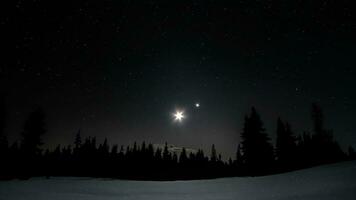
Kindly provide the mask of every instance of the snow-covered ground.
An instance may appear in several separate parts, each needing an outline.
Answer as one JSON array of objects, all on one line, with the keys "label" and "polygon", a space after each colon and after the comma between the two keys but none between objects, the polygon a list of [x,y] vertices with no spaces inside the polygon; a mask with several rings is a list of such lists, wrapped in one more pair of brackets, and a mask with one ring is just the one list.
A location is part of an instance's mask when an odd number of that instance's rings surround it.
[{"label": "snow-covered ground", "polygon": [[196,200],[205,199],[233,200],[266,199],[276,200],[283,199],[299,199],[303,200],[314,199],[328,200],[332,199],[339,200],[356,199],[356,162],[352,161],[324,166],[293,172],[277,175],[253,178],[224,178],[212,180],[182,181],[161,182],[147,181],[136,181],[114,180],[83,178],[50,178],[52,179],[37,178],[26,181],[12,180],[14,181],[0,181],[0,200],[85,200],[116,200],[127,199],[138,200],[142,199],[149,200],[167,200],[180,199],[188,200],[192,199]]}]

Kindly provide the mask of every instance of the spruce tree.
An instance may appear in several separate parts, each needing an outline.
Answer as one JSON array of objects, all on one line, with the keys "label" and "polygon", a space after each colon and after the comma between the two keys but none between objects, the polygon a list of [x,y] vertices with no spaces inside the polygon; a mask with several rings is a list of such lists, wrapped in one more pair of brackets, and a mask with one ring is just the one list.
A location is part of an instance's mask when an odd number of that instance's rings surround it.
[{"label": "spruce tree", "polygon": [[348,149],[348,156],[349,160],[355,160],[356,158],[356,154],[355,149],[351,146],[349,146]]},{"label": "spruce tree", "polygon": [[314,102],[312,105],[312,113],[313,127],[314,133],[312,137],[312,145],[311,152],[309,152],[313,157],[313,164],[320,164],[334,162],[342,160],[346,158],[345,153],[341,149],[339,145],[333,138],[333,134],[332,130],[325,129],[324,124],[324,116],[323,111],[321,107]]},{"label": "spruce tree", "polygon": [[236,158],[235,163],[238,167],[239,166],[242,164],[243,164],[243,159],[241,151],[241,146],[242,145],[238,144],[236,155]]},{"label": "spruce tree", "polygon": [[186,150],[183,146],[183,148],[180,154],[179,159],[179,163],[182,163],[183,164],[187,162],[187,155]]},{"label": "spruce tree", "polygon": [[162,159],[162,150],[159,148],[157,148],[155,152],[155,156],[154,154],[155,160],[156,162],[160,162]]},{"label": "spruce tree", "polygon": [[171,159],[171,155],[168,149],[168,146],[166,141],[165,146],[163,152],[163,159],[166,163],[167,162],[171,161],[172,157]]},{"label": "spruce tree", "polygon": [[267,173],[271,172],[274,159],[273,148],[269,141],[271,140],[266,133],[261,119],[255,108],[251,108],[251,115],[245,117],[243,132],[241,134],[242,141],[241,144],[242,144],[241,148],[243,156],[243,162],[245,166],[246,172],[249,175],[258,175]]},{"label": "spruce tree", "polygon": [[22,139],[21,148],[24,154],[29,158],[40,154],[41,152],[40,146],[43,144],[42,137],[46,132],[45,125],[45,116],[43,111],[40,107],[33,112],[31,113],[25,123],[23,132],[22,133]]},{"label": "spruce tree", "polygon": [[76,151],[77,149],[78,151],[81,146],[82,144],[81,134],[81,130],[79,129],[76,135],[74,143]]},{"label": "spruce tree", "polygon": [[112,156],[116,156],[118,153],[118,145],[116,144],[112,146],[110,153]]},{"label": "spruce tree", "polygon": [[213,143],[211,150],[211,154],[210,161],[212,162],[216,162],[218,158],[217,157],[216,148],[215,150],[215,146]]},{"label": "spruce tree", "polygon": [[284,124],[282,120],[278,117],[277,125],[277,129],[276,150],[276,157],[281,170],[287,170],[293,167],[295,167],[296,155],[296,139],[294,136],[290,126],[288,123]]}]

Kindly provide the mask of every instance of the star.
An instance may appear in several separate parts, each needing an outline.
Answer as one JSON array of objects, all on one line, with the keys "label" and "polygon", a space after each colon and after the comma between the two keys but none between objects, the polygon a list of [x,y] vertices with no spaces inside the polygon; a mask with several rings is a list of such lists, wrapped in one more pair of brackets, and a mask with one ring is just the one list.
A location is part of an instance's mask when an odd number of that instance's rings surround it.
[{"label": "star", "polygon": [[200,103],[195,103],[195,107],[198,108],[200,107]]}]

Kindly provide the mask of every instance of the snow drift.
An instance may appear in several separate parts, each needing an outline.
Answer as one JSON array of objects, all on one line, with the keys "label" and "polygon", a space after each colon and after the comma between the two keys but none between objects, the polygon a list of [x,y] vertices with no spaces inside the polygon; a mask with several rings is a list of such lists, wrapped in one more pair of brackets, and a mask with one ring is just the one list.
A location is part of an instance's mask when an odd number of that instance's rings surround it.
[{"label": "snow drift", "polygon": [[66,199],[71,200],[115,200],[120,199],[124,200],[128,199],[137,200],[143,199],[148,200],[174,200],[182,199],[187,200],[213,199],[226,200],[272,199],[274,200],[285,199],[301,199],[306,200],[310,199],[337,200],[352,200],[356,199],[356,161],[346,162],[323,166],[287,173],[262,177],[230,178],[225,178],[210,180],[180,181],[166,181],[162,182],[148,181],[135,181],[85,178],[73,178],[69,177],[45,179],[43,178],[34,178],[27,181],[14,180],[0,182],[0,199],[3,200],[62,200]]}]

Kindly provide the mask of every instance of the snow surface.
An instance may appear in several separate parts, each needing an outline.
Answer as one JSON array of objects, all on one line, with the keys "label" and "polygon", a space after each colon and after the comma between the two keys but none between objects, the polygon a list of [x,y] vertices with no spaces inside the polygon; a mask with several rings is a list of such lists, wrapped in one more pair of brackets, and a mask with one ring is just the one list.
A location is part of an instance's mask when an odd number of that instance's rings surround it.
[{"label": "snow surface", "polygon": [[203,199],[208,200],[212,199],[227,200],[248,200],[271,199],[275,200],[286,199],[290,200],[295,199],[302,199],[343,200],[356,200],[356,161],[352,161],[324,166],[282,174],[262,177],[232,178],[224,178],[212,180],[178,181],[168,181],[164,182],[152,181],[136,181],[66,177],[62,178],[36,178],[25,181],[16,180],[8,181],[0,181],[0,200],[62,200],[66,199],[71,200],[109,200],[113,199],[118,200],[138,200],[142,199],[151,200],[173,200],[180,199],[188,200],[192,199],[197,200]]}]

